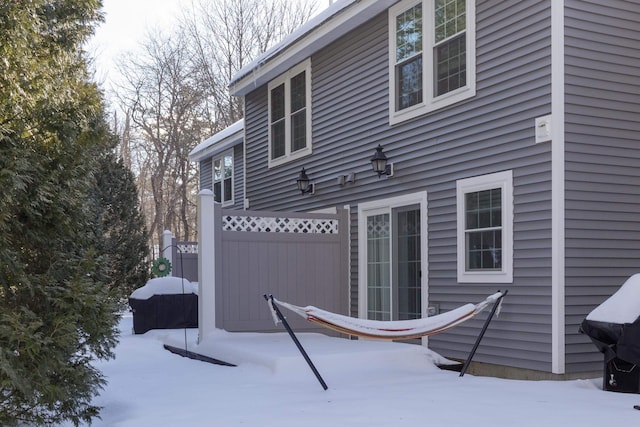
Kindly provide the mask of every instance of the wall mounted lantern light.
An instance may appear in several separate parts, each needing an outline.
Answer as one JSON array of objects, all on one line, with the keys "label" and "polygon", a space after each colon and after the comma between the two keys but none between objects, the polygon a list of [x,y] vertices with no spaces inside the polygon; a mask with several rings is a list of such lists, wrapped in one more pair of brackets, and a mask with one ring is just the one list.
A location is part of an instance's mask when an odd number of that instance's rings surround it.
[{"label": "wall mounted lantern light", "polygon": [[310,182],[310,180],[307,175],[305,171],[304,167],[303,167],[296,181],[298,189],[303,194],[307,193],[314,194],[314,184]]},{"label": "wall mounted lantern light", "polygon": [[378,174],[379,179],[382,175],[393,176],[393,163],[388,163],[388,160],[386,156],[383,152],[383,147],[379,144],[375,153],[371,160],[372,167],[374,172]]}]

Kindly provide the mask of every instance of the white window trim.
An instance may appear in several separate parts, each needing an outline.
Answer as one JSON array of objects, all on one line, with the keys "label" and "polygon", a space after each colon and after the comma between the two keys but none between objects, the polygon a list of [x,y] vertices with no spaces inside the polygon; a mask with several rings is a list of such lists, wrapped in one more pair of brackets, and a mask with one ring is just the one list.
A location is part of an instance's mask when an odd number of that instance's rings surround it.
[{"label": "white window trim", "polygon": [[[458,180],[456,184],[457,212],[457,278],[459,283],[513,283],[513,178],[511,170],[491,174]],[[465,193],[487,190],[501,187],[502,193],[502,271],[466,271],[465,218]]]},{"label": "white window trim", "polygon": [[222,175],[220,183],[221,183],[221,191],[224,191],[224,158],[229,155],[231,156],[232,162],[231,189],[231,199],[227,201],[224,201],[224,194],[221,194],[221,202],[222,207],[226,207],[234,205],[235,181],[235,161],[234,150],[233,149],[226,151],[222,152],[212,157],[211,162],[212,160],[212,190],[215,198],[215,161],[220,159],[222,168],[221,173]]},{"label": "white window trim", "polygon": [[[437,97],[433,96],[433,47],[434,32],[433,28],[434,16],[433,0],[405,0],[390,8],[388,16],[389,40],[389,121],[391,125],[396,124],[445,107],[474,96],[476,92],[476,30],[475,23],[476,19],[475,0],[466,0],[466,49],[467,81],[465,86]],[[423,102],[396,112],[395,55],[396,50],[395,27],[395,19],[398,14],[422,2],[423,6]]]},{"label": "white window trim", "polygon": [[[311,119],[312,115],[311,106],[311,60],[309,58],[272,81],[268,85],[268,102],[267,106],[268,112],[268,167],[274,167],[308,155],[312,153],[311,126]],[[306,148],[298,150],[294,153],[291,152],[291,91],[290,87],[291,83],[291,78],[302,72],[305,71],[305,94],[307,114],[306,115]],[[272,89],[284,83],[285,87],[285,155],[277,159],[272,159],[271,126],[271,93]]]}]

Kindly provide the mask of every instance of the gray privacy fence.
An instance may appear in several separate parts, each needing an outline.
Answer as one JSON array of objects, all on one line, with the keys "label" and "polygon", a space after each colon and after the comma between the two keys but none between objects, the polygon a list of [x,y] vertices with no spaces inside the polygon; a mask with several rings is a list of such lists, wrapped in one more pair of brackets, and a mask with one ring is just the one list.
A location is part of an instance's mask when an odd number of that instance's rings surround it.
[{"label": "gray privacy fence", "polygon": [[[312,305],[343,314],[348,314],[348,230],[347,211],[341,209],[335,214],[245,211],[221,208],[220,204],[214,202],[213,195],[209,190],[202,190],[199,196],[199,335],[201,340],[215,328],[236,332],[253,331],[257,332],[282,331],[282,327],[276,327],[262,294],[273,294],[276,298],[298,305]],[[321,331],[316,326],[292,314],[288,317],[292,327],[301,331]]]},{"label": "gray privacy fence", "polygon": [[178,241],[169,230],[165,230],[163,234],[163,247],[162,256],[171,262],[171,270],[170,275],[176,277],[183,277],[192,282],[198,282],[198,242]]}]

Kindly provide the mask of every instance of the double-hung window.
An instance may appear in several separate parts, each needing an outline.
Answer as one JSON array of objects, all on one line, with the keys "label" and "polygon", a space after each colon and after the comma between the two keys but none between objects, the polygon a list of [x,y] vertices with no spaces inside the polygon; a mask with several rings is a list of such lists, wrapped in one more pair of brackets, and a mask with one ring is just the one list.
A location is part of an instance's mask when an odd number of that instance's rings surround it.
[{"label": "double-hung window", "polygon": [[404,0],[389,10],[389,68],[390,88],[389,107],[391,124],[400,122],[451,104],[475,95],[475,2],[471,0]]},{"label": "double-hung window", "polygon": [[311,153],[311,91],[310,60],[307,60],[268,84],[269,98],[269,166],[275,166]]},{"label": "double-hung window", "polygon": [[230,151],[213,158],[213,184],[214,200],[220,203],[224,206],[232,205],[234,202],[233,187],[233,152]]},{"label": "double-hung window", "polygon": [[513,197],[512,171],[507,171],[457,181],[457,218],[458,282],[503,283],[512,283],[513,273]]}]

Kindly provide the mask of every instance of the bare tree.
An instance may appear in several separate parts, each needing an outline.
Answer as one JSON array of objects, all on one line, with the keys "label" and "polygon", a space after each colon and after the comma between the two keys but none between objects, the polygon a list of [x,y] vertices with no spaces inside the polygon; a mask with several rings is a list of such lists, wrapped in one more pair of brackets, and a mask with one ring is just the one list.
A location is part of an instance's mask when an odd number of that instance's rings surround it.
[{"label": "bare tree", "polygon": [[125,167],[129,170],[133,170],[133,166],[131,158],[132,151],[130,147],[131,135],[131,131],[130,114],[125,115],[124,123],[120,123],[118,112],[117,111],[113,113],[112,121],[113,119],[112,129],[115,134],[120,136],[120,142],[118,147],[116,147],[116,155],[122,160]]},{"label": "bare tree", "polygon": [[188,161],[188,154],[198,142],[232,124],[243,116],[242,101],[230,95],[228,88],[229,81],[239,70],[312,16],[316,3],[312,0],[194,0],[192,6],[181,19],[179,30],[169,36],[158,32],[149,33],[141,53],[129,56],[121,64],[120,71],[125,81],[116,91],[121,110],[126,112],[124,124],[118,133],[122,137],[121,156],[127,160],[138,177],[138,186],[150,236],[155,242],[160,242],[164,229],[171,229],[180,239],[195,240],[197,178],[196,167]]},{"label": "bare tree", "polygon": [[226,127],[243,117],[243,107],[241,99],[234,97],[229,93],[228,85],[233,76],[243,67],[308,20],[314,14],[316,2],[309,0],[292,1],[288,0],[200,0],[182,17],[181,24],[189,38],[190,49],[198,77],[210,90],[209,107],[215,122],[222,128]]},{"label": "bare tree", "polygon": [[196,169],[188,160],[188,153],[201,140],[212,131],[207,122],[204,106],[207,94],[195,76],[182,32],[168,36],[155,32],[145,43],[143,53],[121,64],[121,72],[127,83],[119,90],[118,97],[129,112],[128,117],[137,132],[137,138],[127,138],[131,150],[136,152],[138,162],[139,186],[143,201],[148,210],[148,201],[152,202],[151,212],[147,211],[150,229],[159,242],[164,229],[172,229],[180,238],[191,239],[195,237],[193,222],[195,206],[189,194],[195,192]]}]

